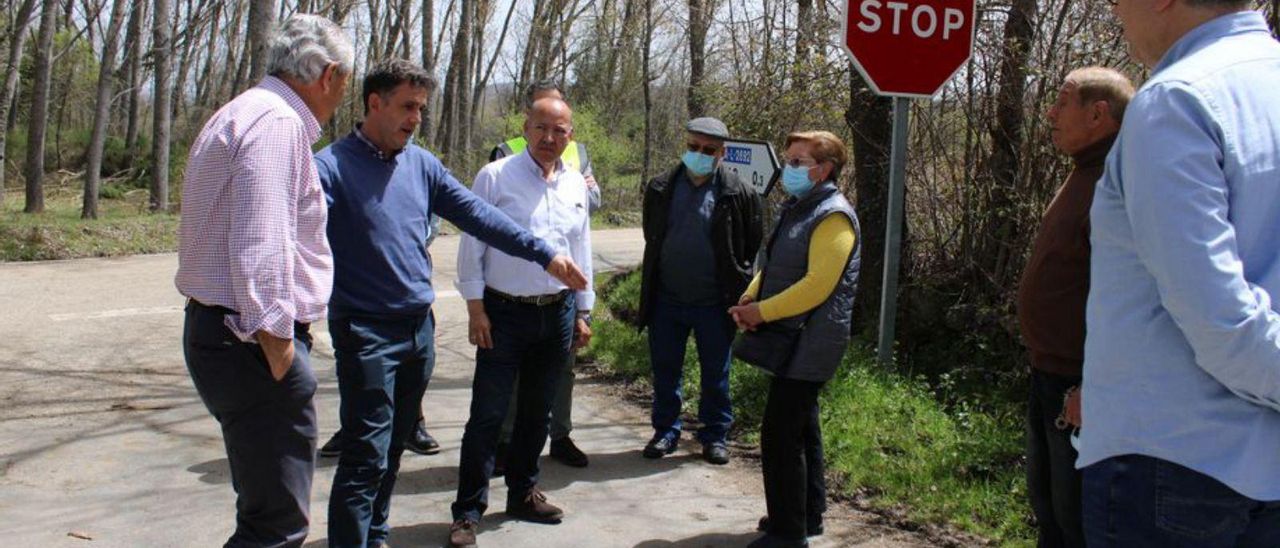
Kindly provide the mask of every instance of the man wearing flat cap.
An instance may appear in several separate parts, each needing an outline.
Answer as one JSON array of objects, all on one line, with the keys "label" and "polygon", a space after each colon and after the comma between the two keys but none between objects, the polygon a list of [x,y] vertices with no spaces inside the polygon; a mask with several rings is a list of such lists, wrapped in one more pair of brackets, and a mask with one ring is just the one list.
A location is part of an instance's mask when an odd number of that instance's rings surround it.
[{"label": "man wearing flat cap", "polygon": [[681,434],[682,378],[686,343],[692,331],[701,369],[701,392],[698,416],[702,426],[697,434],[704,459],[713,464],[726,464],[729,458],[725,440],[733,419],[729,390],[729,371],[735,326],[726,309],[734,305],[751,280],[753,262],[763,236],[762,203],[754,188],[721,166],[729,133],[723,121],[703,116],[687,123],[686,149],[679,164],[646,184],[643,205],[643,229],[646,245],[643,258],[640,315],[641,327],[648,327],[654,391],[651,419],[655,434],[642,451],[645,457],[657,459],[675,451]]}]

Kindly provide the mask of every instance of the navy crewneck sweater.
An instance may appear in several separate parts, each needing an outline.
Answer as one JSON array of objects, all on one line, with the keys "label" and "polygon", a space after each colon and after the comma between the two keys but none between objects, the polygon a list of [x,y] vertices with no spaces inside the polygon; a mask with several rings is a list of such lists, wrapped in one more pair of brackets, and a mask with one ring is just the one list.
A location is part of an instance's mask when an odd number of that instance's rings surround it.
[{"label": "navy crewneck sweater", "polygon": [[387,160],[380,159],[377,151],[353,132],[317,153],[315,163],[329,205],[327,233],[334,256],[335,275],[330,307],[331,318],[354,314],[407,316],[426,314],[436,297],[431,282],[432,262],[427,248],[428,224],[433,213],[509,255],[533,261],[545,267],[555,255],[551,247],[513,222],[504,213],[476,197],[452,175],[432,153],[413,144]]}]

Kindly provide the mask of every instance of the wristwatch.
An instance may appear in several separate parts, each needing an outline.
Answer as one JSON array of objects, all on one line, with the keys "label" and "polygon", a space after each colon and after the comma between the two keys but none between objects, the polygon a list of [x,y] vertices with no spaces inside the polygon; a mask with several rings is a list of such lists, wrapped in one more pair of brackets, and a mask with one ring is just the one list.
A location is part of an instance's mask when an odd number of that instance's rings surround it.
[{"label": "wristwatch", "polygon": [[579,311],[577,314],[577,318],[585,322],[588,326],[592,326],[592,316],[590,311]]}]

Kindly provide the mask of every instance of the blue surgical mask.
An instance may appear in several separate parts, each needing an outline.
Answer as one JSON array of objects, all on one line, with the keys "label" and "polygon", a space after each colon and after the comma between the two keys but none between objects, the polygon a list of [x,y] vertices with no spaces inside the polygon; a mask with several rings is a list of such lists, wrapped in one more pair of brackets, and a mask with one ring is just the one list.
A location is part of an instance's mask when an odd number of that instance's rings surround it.
[{"label": "blue surgical mask", "polygon": [[782,180],[783,190],[788,194],[797,198],[805,195],[813,188],[814,184],[809,178],[808,173],[811,168],[805,167],[797,167],[787,166],[783,168]]},{"label": "blue surgical mask", "polygon": [[686,151],[682,157],[682,161],[691,174],[699,177],[708,175],[714,170],[716,157],[701,153],[692,151]]}]

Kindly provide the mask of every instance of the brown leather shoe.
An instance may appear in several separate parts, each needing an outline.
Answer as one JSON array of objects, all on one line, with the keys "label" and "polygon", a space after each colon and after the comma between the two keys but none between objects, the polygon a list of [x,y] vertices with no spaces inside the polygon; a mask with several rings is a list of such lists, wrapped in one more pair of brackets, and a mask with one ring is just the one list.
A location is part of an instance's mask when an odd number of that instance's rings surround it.
[{"label": "brown leather shoe", "polygon": [[457,520],[451,525],[450,530],[449,546],[452,548],[476,548],[476,532],[478,525],[476,522],[468,520]]},{"label": "brown leather shoe", "polygon": [[563,510],[547,502],[547,496],[535,487],[530,489],[524,497],[516,502],[509,497],[506,510],[508,515],[520,519],[533,522],[556,524],[560,522],[563,517]]}]

